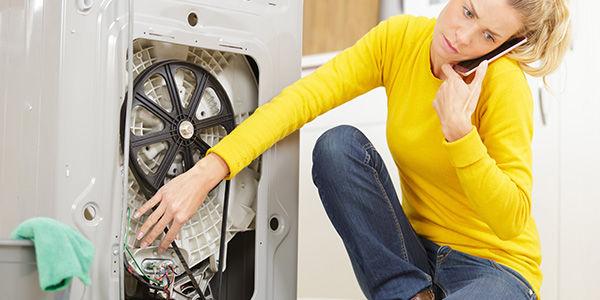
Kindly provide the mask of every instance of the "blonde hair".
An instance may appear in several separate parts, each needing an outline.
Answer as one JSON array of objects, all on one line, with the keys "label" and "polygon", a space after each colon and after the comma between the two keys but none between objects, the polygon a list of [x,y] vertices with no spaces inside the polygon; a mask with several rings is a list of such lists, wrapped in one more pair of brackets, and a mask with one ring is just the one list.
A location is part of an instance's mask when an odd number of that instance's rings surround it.
[{"label": "blonde hair", "polygon": [[544,77],[557,69],[571,44],[571,24],[568,0],[507,0],[509,5],[517,10],[521,15],[523,23],[523,28],[515,35],[520,36],[525,35],[528,40],[525,44],[514,50],[509,56],[518,61],[525,72],[536,77]]}]

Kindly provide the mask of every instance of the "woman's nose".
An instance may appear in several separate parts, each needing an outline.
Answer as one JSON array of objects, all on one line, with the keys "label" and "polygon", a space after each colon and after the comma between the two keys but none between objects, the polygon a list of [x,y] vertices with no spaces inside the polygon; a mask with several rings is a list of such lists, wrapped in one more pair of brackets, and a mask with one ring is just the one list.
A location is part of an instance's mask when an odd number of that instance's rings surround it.
[{"label": "woman's nose", "polygon": [[459,28],[456,32],[456,44],[466,45],[470,44],[470,43],[477,31],[477,29],[473,27],[469,26],[470,27],[465,27]]}]

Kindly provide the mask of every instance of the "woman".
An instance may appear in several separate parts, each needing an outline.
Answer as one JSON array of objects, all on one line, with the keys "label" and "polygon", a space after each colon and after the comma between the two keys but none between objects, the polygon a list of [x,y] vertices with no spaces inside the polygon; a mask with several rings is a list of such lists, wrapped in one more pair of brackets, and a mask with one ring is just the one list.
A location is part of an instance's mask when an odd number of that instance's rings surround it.
[{"label": "woman", "polygon": [[[382,22],[354,45],[313,73],[287,88],[226,137],[189,171],[173,180],[136,212],[135,218],[159,203],[137,234],[143,248],[151,243],[170,222],[172,226],[158,248],[163,252],[184,224],[200,206],[208,191],[224,178],[232,177],[270,146],[317,116],[378,86],[385,86],[388,98],[387,140],[401,178],[402,207],[379,155],[364,135],[354,127],[342,126],[327,131],[318,140],[313,153],[313,178],[330,219],[343,240],[364,293],[370,299],[536,299],[542,281],[539,237],[531,212],[531,169],[532,105],[531,93],[522,70],[537,76],[544,76],[557,68],[569,44],[570,26],[566,0],[450,0],[437,20],[401,15]],[[490,64],[482,63],[474,76],[463,78],[453,70],[452,65],[488,53],[512,37],[526,36],[529,41],[511,54]],[[538,62],[534,68],[526,64]]]}]

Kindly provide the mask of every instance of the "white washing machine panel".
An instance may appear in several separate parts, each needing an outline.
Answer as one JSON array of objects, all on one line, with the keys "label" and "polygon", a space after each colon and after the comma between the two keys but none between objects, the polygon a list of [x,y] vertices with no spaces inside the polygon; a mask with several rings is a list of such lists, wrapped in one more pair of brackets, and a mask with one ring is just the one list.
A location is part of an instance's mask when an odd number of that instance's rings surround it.
[{"label": "white washing machine panel", "polygon": [[[78,280],[72,281],[71,299],[140,299],[154,296],[155,289],[149,289],[124,270],[124,262],[139,277],[148,276],[167,286],[161,272],[169,274],[169,293],[157,292],[157,298],[200,299],[190,284],[180,261],[171,249],[160,256],[152,245],[146,250],[139,249],[133,236],[141,224],[137,219],[129,221],[128,214],[144,202],[156,187],[185,170],[202,156],[206,147],[212,146],[229,131],[300,76],[302,1],[282,0],[145,1],[88,0],[56,1],[36,0],[0,2],[0,113],[3,117],[0,129],[0,236],[7,236],[18,223],[35,216],[52,217],[79,230],[95,245],[96,255],[91,272],[92,286],[84,288]],[[229,215],[226,239],[229,243],[221,299],[292,299],[296,296],[298,135],[293,134],[269,150],[231,181]],[[209,196],[197,214],[182,230],[177,245],[209,300],[213,295],[210,290],[218,264],[221,219],[225,189],[222,183]],[[183,111],[189,111],[185,118],[177,118]]]}]

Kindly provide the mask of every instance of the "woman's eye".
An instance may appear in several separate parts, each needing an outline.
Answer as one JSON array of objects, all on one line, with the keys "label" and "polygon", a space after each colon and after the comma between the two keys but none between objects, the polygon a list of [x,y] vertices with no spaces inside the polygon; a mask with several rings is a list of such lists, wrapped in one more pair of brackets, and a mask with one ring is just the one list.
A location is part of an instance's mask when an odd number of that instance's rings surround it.
[{"label": "woman's eye", "polygon": [[495,42],[494,38],[489,33],[485,32],[484,35],[485,39],[492,42]]},{"label": "woman's eye", "polygon": [[465,7],[463,7],[464,13],[465,16],[469,18],[472,18],[473,16],[473,15],[469,9]]}]

